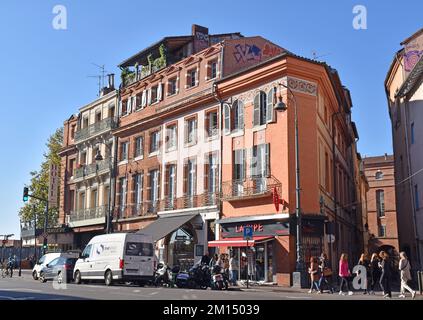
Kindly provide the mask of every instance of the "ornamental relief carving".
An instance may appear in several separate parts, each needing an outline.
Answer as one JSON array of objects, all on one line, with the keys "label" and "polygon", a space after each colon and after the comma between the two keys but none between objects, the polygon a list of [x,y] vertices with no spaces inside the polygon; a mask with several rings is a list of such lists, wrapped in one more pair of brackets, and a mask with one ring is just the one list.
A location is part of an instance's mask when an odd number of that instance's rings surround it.
[{"label": "ornamental relief carving", "polygon": [[317,84],[313,82],[310,82],[306,80],[300,79],[293,77],[284,77],[280,79],[264,85],[249,91],[233,96],[233,101],[237,100],[237,99],[242,101],[246,104],[252,103],[254,99],[258,92],[263,91],[267,93],[271,88],[275,87],[279,87],[279,83],[282,83],[288,86],[291,90],[295,92],[299,92],[313,96],[317,96]]}]

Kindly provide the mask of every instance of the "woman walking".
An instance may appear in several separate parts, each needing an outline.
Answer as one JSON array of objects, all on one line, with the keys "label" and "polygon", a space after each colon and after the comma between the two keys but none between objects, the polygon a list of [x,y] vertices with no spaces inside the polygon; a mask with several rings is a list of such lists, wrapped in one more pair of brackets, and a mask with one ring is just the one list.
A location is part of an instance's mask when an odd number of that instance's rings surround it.
[{"label": "woman walking", "polygon": [[366,277],[364,283],[364,290],[363,294],[367,294],[368,292],[368,280],[370,277],[370,263],[368,259],[366,254],[362,253],[364,254],[361,254],[358,264],[364,267],[365,267],[366,271],[365,275]]},{"label": "woman walking", "polygon": [[314,287],[316,287],[317,293],[321,293],[319,286],[319,268],[318,264],[317,259],[316,257],[311,257],[310,260],[310,266],[308,271],[310,275],[311,283],[311,287],[308,293],[312,293],[314,289]]},{"label": "woman walking", "polygon": [[391,273],[390,260],[388,255],[385,251],[381,251],[378,256],[382,259],[379,263],[379,264],[381,271],[381,275],[379,283],[383,291],[384,298],[392,298],[391,287]]},{"label": "woman walking", "polygon": [[325,284],[329,290],[332,295],[334,292],[334,290],[331,283],[332,271],[330,267],[331,265],[325,253],[322,253],[320,257],[319,270],[320,268],[320,277],[319,284],[320,292],[323,293],[323,284]]},{"label": "woman walking", "polygon": [[415,298],[416,292],[409,287],[407,283],[409,281],[412,279],[410,269],[411,269],[410,264],[407,257],[405,252],[400,252],[400,260],[399,265],[401,284],[401,294],[398,296],[401,298],[405,298],[405,290],[409,291],[411,294],[413,299]]},{"label": "woman walking", "polygon": [[342,253],[340,258],[339,265],[339,275],[341,279],[339,295],[345,295],[343,291],[344,284],[346,284],[347,289],[348,291],[348,295],[353,295],[353,293],[350,289],[349,284],[349,278],[351,275],[349,268],[348,261],[348,255],[344,253]]},{"label": "woman walking", "polygon": [[370,264],[370,290],[369,294],[373,294],[374,296],[375,292],[374,291],[376,283],[378,283],[380,275],[380,271],[379,264],[380,261],[378,255],[375,253],[373,253],[371,257]]}]

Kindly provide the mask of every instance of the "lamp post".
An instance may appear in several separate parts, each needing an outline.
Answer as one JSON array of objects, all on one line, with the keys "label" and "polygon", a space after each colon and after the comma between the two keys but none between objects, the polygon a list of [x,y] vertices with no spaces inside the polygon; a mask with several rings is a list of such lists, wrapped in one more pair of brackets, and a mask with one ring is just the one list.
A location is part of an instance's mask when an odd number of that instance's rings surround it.
[{"label": "lamp post", "polygon": [[[112,218],[111,213],[111,197],[112,179],[112,175],[113,169],[112,162],[114,158],[112,157],[110,158],[109,173],[109,184],[108,201],[108,205],[106,223],[106,232],[107,234],[111,233],[111,222]],[[99,148],[98,150],[95,159],[96,162],[103,161],[104,159],[100,152]]]},{"label": "lamp post", "polygon": [[[296,207],[295,211],[296,217],[296,270],[293,274],[293,286],[298,287],[305,288],[307,285],[307,279],[304,260],[303,254],[302,241],[302,215],[301,211],[300,184],[300,175],[299,152],[299,143],[298,124],[297,103],[295,95],[289,87],[283,83],[279,83],[279,85],[287,89],[292,96],[294,104],[294,114],[295,136],[295,165],[296,177],[295,181],[296,185]],[[277,104],[274,109],[278,111],[285,111],[288,109],[287,105],[282,100],[281,95]]]},{"label": "lamp post", "polygon": [[20,217],[20,248],[19,265],[19,269],[18,276],[21,277],[21,273],[22,257],[22,244],[23,246],[22,241],[23,241],[22,238],[22,221]]}]

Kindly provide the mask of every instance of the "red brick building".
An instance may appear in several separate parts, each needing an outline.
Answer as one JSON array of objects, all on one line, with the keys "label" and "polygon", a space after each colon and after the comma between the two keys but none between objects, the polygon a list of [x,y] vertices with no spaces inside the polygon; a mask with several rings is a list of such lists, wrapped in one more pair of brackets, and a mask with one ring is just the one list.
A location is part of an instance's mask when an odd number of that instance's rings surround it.
[{"label": "red brick building", "polygon": [[368,227],[370,236],[369,243],[369,253],[378,252],[381,250],[387,251],[394,255],[398,255],[399,248],[396,205],[395,190],[394,161],[394,156],[385,154],[384,156],[370,157],[364,158],[364,164],[365,172],[369,185],[369,189],[367,193]]}]

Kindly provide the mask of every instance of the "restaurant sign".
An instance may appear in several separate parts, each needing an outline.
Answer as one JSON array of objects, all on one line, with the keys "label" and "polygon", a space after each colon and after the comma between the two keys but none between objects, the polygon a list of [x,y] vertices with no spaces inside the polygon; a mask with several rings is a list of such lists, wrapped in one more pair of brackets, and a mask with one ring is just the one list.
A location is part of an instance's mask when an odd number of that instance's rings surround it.
[{"label": "restaurant sign", "polygon": [[268,236],[289,235],[289,221],[271,220],[260,220],[258,221],[252,221],[225,223],[221,223],[221,233],[222,237],[226,238],[231,237],[243,237],[243,231],[245,226],[252,227],[254,236]]}]

